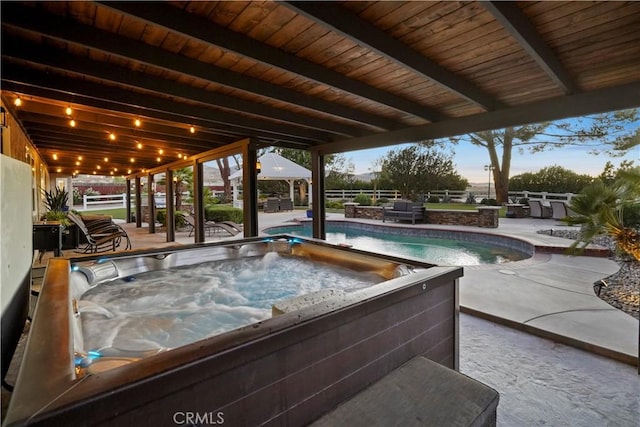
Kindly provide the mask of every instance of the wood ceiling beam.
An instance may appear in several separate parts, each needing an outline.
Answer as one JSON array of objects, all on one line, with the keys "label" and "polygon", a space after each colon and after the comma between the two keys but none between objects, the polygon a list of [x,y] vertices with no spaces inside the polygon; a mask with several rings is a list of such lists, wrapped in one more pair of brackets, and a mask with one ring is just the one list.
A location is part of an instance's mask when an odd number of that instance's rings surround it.
[{"label": "wood ceiling beam", "polygon": [[417,74],[434,82],[466,99],[488,110],[493,110],[506,107],[505,105],[466,80],[458,76],[422,55],[403,43],[393,38],[372,24],[360,18],[347,9],[341,7],[338,3],[328,2],[285,1],[285,5],[296,12],[348,38],[388,59],[405,67]]},{"label": "wood ceiling beam", "polygon": [[549,99],[507,109],[483,113],[420,126],[409,127],[401,130],[382,133],[360,138],[329,143],[316,146],[312,149],[323,155],[356,150],[375,148],[398,144],[415,142],[461,135],[485,130],[500,129],[508,127],[550,121],[640,107],[640,83],[632,83],[620,86]]},{"label": "wood ceiling beam", "polygon": [[[73,44],[138,63],[142,63],[165,70],[200,79],[261,96],[366,125],[384,129],[397,129],[400,125],[395,121],[324,100],[255,78],[230,71],[226,69],[168,52],[158,47],[153,46],[87,25],[81,24],[71,19],[49,14],[36,8],[27,7],[14,3],[2,3],[2,24],[15,27],[60,41]],[[211,22],[206,25],[207,31],[213,31]],[[151,9],[165,6],[155,3],[153,8],[144,7]],[[172,7],[170,13],[180,10]]]},{"label": "wood ceiling beam", "polygon": [[[274,138],[286,140],[290,138],[312,141],[329,141],[333,139],[326,133],[306,129],[302,129],[289,125],[273,123],[248,117],[242,117],[228,113],[190,104],[178,103],[171,100],[106,86],[79,79],[73,79],[37,71],[29,68],[8,63],[4,63],[2,77],[3,82],[17,82],[28,86],[67,93],[67,101],[81,96],[85,98],[84,104],[91,98],[100,101],[106,101],[131,108],[119,109],[130,111],[135,108],[156,112],[167,112],[181,118],[177,121],[189,123],[195,118],[209,122],[209,127],[213,126],[230,131],[242,137],[250,136],[259,137],[270,135]],[[156,113],[146,113],[154,117]]]},{"label": "wood ceiling beam", "polygon": [[516,39],[521,46],[535,61],[556,84],[567,94],[573,94],[578,92],[576,85],[570,74],[565,68],[550,47],[542,39],[534,26],[514,1],[483,1],[481,3],[512,36]]},{"label": "wood ceiling beam", "polygon": [[[191,124],[196,127],[196,134],[205,133],[232,138],[235,142],[239,139],[237,134],[227,130],[215,129],[211,128],[212,123],[193,118],[186,122],[183,117],[164,112],[150,111],[91,98],[75,97],[65,93],[4,80],[2,80],[3,93],[12,92],[17,95],[32,97],[40,99],[44,98],[76,106],[91,107],[104,109],[100,115],[112,116],[121,113],[146,119],[156,119],[164,121],[174,121],[184,125]],[[264,146],[272,145],[298,149],[308,149],[311,144],[307,140],[291,138],[277,138],[264,134],[260,139],[264,142]]]},{"label": "wood ceiling beam", "polygon": [[[117,115],[104,114],[95,110],[89,110],[87,106],[75,103],[66,104],[72,107],[72,117],[79,123],[84,123],[94,126],[100,125],[114,129],[123,130],[143,138],[162,140],[176,137],[178,142],[183,139],[185,143],[196,144],[212,142],[225,144],[235,142],[234,138],[210,132],[205,128],[199,128],[197,133],[190,133],[187,125],[180,123],[164,122],[167,124],[154,123],[147,117],[133,115],[127,118]],[[65,106],[49,104],[50,100],[41,100],[33,98],[20,107],[21,118],[25,114],[35,114],[42,118],[47,117],[58,119],[64,117],[67,122],[71,117],[67,117],[64,111]],[[133,123],[135,119],[141,120],[141,126],[136,128]]]},{"label": "wood ceiling beam", "polygon": [[376,102],[406,113],[432,121],[442,120],[447,116],[432,108],[411,101],[345,76],[341,74],[250,38],[175,7],[164,3],[156,3],[153,7],[137,2],[97,2],[104,6],[149,23],[224,49],[314,81]]},{"label": "wood ceiling beam", "polygon": [[211,91],[207,91],[202,89],[116,66],[108,63],[95,61],[37,45],[12,37],[5,37],[6,44],[3,49],[2,54],[5,58],[12,58],[22,61],[30,62],[54,68],[64,72],[77,74],[103,80],[162,95],[170,95],[187,100],[196,101],[211,107],[223,108],[253,115],[259,117],[291,123],[299,126],[336,134],[342,137],[349,136],[361,136],[366,133],[359,128],[274,108],[269,105],[252,102]]},{"label": "wood ceiling beam", "polygon": [[133,130],[128,128],[124,128],[101,122],[94,122],[84,121],[78,118],[79,114],[74,114],[74,118],[76,125],[73,129],[69,124],[70,119],[58,116],[45,115],[21,110],[18,117],[25,123],[29,123],[31,128],[40,126],[45,127],[53,127],[61,129],[65,129],[70,133],[76,132],[80,130],[88,130],[94,132],[105,132],[109,130],[121,137],[125,136],[134,141],[138,140],[146,145],[152,145],[156,146],[165,145],[169,145],[177,147],[198,149],[201,148],[207,149],[213,145],[223,145],[233,141],[226,140],[218,140],[212,139],[208,140],[188,138],[176,135],[162,135],[153,133],[146,130]]}]

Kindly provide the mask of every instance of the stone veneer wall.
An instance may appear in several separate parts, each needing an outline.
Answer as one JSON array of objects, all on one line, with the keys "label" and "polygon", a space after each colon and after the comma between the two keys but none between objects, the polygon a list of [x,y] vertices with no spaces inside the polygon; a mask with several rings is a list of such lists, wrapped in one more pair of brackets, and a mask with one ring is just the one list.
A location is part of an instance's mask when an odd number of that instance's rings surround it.
[{"label": "stone veneer wall", "polygon": [[[432,224],[449,225],[457,225],[476,226],[484,228],[497,228],[499,221],[499,207],[478,207],[477,211],[461,210],[426,210],[426,223]],[[357,203],[348,202],[344,204],[345,210],[345,218],[371,219],[382,220],[382,207],[376,206],[361,206]]]}]

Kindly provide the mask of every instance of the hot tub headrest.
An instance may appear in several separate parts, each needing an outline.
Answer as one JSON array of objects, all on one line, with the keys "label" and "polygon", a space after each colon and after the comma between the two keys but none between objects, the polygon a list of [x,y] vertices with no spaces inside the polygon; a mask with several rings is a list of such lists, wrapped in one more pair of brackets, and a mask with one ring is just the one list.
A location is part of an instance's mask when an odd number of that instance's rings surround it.
[{"label": "hot tub headrest", "polygon": [[77,267],[77,271],[81,272],[87,277],[87,281],[90,285],[107,280],[118,278],[119,274],[118,270],[114,262],[110,261],[106,261],[98,263],[94,263],[90,265],[81,265]]}]

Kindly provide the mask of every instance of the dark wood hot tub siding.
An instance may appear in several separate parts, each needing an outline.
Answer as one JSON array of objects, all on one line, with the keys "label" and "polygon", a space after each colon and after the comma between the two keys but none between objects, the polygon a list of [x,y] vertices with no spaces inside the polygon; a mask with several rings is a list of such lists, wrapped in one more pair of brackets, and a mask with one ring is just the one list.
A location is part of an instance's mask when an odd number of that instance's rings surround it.
[{"label": "dark wood hot tub siding", "polygon": [[147,364],[150,360],[143,360],[129,378],[130,382],[109,390],[102,390],[98,397],[73,401],[73,389],[66,396],[71,404],[45,416],[37,421],[70,423],[75,421],[103,425],[171,425],[175,411],[193,411],[201,414],[222,411],[228,425],[304,425],[317,418],[416,355],[421,354],[450,368],[457,368],[458,355],[457,330],[458,315],[457,282],[462,273],[461,268],[446,268],[429,280],[425,291],[422,282],[368,299],[321,315],[213,354],[204,346],[195,354],[184,348],[165,353],[175,364],[168,370],[166,360]]},{"label": "dark wood hot tub siding", "polygon": [[[246,364],[241,364],[190,386],[122,416],[119,420],[136,425],[145,421],[161,424],[168,421],[175,410],[189,410],[201,412],[222,411],[230,424],[253,426],[268,422],[277,425],[304,425],[337,406],[341,402],[404,363],[416,355],[421,354],[452,369],[457,356],[454,348],[455,338],[454,331],[457,315],[455,307],[455,282],[450,281],[437,285],[420,295],[396,301],[395,295],[357,305],[307,325],[302,325],[295,331],[285,332],[281,338],[281,347],[271,351],[270,347],[276,343],[256,343],[243,350],[260,357]],[[299,335],[306,336],[302,341],[294,342]],[[215,365],[220,361],[212,360],[206,364]],[[202,373],[209,369],[203,363]]]}]

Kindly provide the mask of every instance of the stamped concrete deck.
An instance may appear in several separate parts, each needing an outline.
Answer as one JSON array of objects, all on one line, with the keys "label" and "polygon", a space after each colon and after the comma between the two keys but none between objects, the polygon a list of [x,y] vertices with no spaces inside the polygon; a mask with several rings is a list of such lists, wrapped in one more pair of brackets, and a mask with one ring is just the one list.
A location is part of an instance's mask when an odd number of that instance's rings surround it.
[{"label": "stamped concrete deck", "polygon": [[[635,365],[638,365],[639,321],[611,306],[596,296],[593,290],[593,283],[618,271],[618,264],[604,257],[586,256],[567,256],[562,253],[571,244],[570,240],[536,233],[540,230],[576,229],[552,219],[514,218],[501,218],[499,227],[495,229],[458,226],[443,226],[427,224],[385,223],[385,226],[396,227],[446,229],[509,236],[526,241],[536,246],[536,253],[531,259],[495,265],[464,266],[465,275],[460,282],[460,305],[462,311],[541,336]],[[123,224],[132,238],[134,248],[156,247],[176,244],[167,242],[163,233],[149,234],[146,228],[135,228],[135,224]],[[308,221],[301,211],[259,214],[259,230],[296,221]],[[342,214],[329,214],[327,219],[332,220],[356,221],[382,225],[381,221],[344,219]],[[188,237],[186,233],[177,233],[176,243],[193,243],[193,237]],[[215,233],[206,240],[215,241],[230,238],[223,233]],[[598,246],[592,246],[593,252],[598,252]]]},{"label": "stamped concrete deck", "polygon": [[[461,314],[460,339],[460,371],[496,389],[501,394],[498,409],[498,426],[562,425],[567,426],[637,426],[640,418],[640,376],[634,363],[638,356],[638,321],[600,300],[593,292],[592,283],[617,271],[617,264],[605,258],[589,257],[570,257],[559,254],[539,251],[532,259],[500,265],[465,267],[465,275],[460,282],[461,310],[472,314]],[[469,231],[509,235],[554,252],[569,245],[567,240],[535,233],[542,229],[559,229],[564,226],[551,219],[500,219],[500,228],[491,230],[468,227]],[[166,243],[163,233],[149,234],[145,228],[136,229],[134,224],[125,224],[136,249],[172,245],[177,243]],[[297,220],[304,220],[302,212],[261,214],[259,220],[260,229]],[[428,227],[453,229],[449,226],[386,224],[398,227]],[[179,243],[193,242],[186,233],[177,237]],[[329,219],[344,220],[344,215],[329,214]],[[223,236],[212,236],[210,240],[221,240]],[[6,394],[3,390],[3,408],[6,403]],[[613,358],[626,360],[624,364]]]}]

